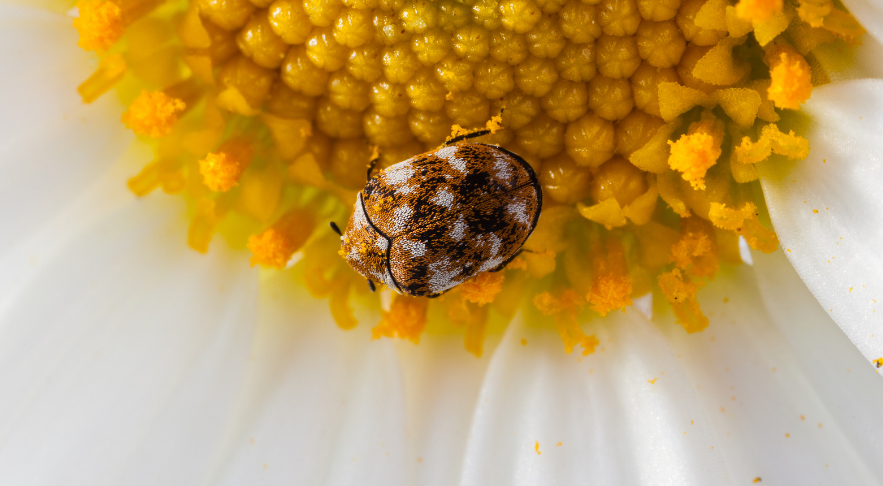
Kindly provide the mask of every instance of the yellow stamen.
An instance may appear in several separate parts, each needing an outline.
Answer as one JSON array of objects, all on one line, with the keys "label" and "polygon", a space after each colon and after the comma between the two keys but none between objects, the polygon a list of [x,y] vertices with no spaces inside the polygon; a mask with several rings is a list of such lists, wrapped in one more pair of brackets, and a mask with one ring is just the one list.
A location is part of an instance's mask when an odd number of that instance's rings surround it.
[{"label": "yellow stamen", "polygon": [[78,44],[82,49],[87,50],[103,51],[108,49],[116,43],[122,36],[125,28],[122,9],[115,3],[110,1],[80,0],[77,4],[79,16],[73,20],[73,25],[78,31],[80,36]]},{"label": "yellow stamen", "polygon": [[771,84],[768,90],[768,97],[779,108],[798,109],[802,103],[810,98],[813,87],[811,83],[811,70],[805,59],[792,48],[779,53],[777,58],[772,64],[771,75]]},{"label": "yellow stamen", "polygon": [[281,269],[285,267],[292,256],[304,243],[311,234],[311,230],[315,225],[311,212],[304,210],[293,210],[282,217],[272,226],[258,235],[250,235],[247,246],[253,255],[250,261],[252,267],[258,264],[265,267]]},{"label": "yellow stamen", "polygon": [[84,103],[91,103],[114,86],[124,75],[127,67],[125,61],[121,55],[117,54],[108,54],[101,59],[99,66],[95,73],[80,85],[77,89],[82,98]]},{"label": "yellow stamen", "polygon": [[687,134],[683,135],[675,142],[669,141],[671,151],[668,162],[671,168],[682,173],[682,178],[690,182],[691,186],[697,190],[705,190],[705,175],[708,169],[715,165],[722,152],[720,147],[723,137],[723,131],[718,122],[708,119],[691,124]]},{"label": "yellow stamen", "polygon": [[737,16],[744,20],[761,22],[770,19],[776,14],[782,11],[783,7],[783,0],[740,0],[735,8]]},{"label": "yellow stamen", "polygon": [[565,346],[565,352],[569,354],[578,344],[583,346],[583,355],[588,355],[594,352],[599,340],[593,335],[586,335],[579,326],[576,318],[585,301],[577,292],[571,289],[567,289],[555,296],[548,292],[543,292],[535,296],[533,303],[541,313],[547,316],[553,316],[559,333]]},{"label": "yellow stamen", "polygon": [[775,232],[764,227],[758,220],[756,206],[752,203],[746,202],[740,210],[727,208],[725,204],[711,203],[709,213],[709,217],[715,226],[730,230],[744,237],[750,247],[768,254],[778,248],[779,241]]},{"label": "yellow stamen", "polygon": [[402,339],[407,339],[416,344],[418,343],[427,321],[427,309],[429,300],[425,298],[417,298],[404,295],[397,295],[393,301],[389,311],[382,313],[382,319],[372,330],[372,339],[378,339],[382,337],[398,337]]},{"label": "yellow stamen", "polygon": [[136,134],[155,138],[164,136],[169,134],[178,120],[178,115],[185,109],[186,105],[182,100],[171,97],[161,91],[149,92],[145,90],[137,97],[129,108],[122,116],[121,120],[129,128],[133,130]]},{"label": "yellow stamen", "polygon": [[199,168],[205,185],[214,192],[225,192],[236,186],[243,172],[251,162],[253,156],[251,145],[241,140],[234,140],[224,144],[218,152],[207,154],[204,159],[199,161]]},{"label": "yellow stamen", "polygon": [[502,289],[504,278],[502,272],[485,272],[465,282],[461,286],[461,295],[466,300],[481,305],[485,305],[492,302],[496,296]]},{"label": "yellow stamen", "polygon": [[773,153],[784,155],[793,159],[802,159],[807,157],[809,153],[809,145],[806,139],[796,135],[791,131],[787,134],[781,132],[775,124],[768,124],[762,128],[760,137],[757,142],[751,142],[750,137],[743,137],[740,145],[734,149],[734,162],[746,164],[753,164],[764,160]]},{"label": "yellow stamen", "polygon": [[702,312],[696,299],[696,294],[701,287],[689,281],[685,281],[680,269],[676,268],[659,276],[658,281],[660,288],[670,303],[679,324],[689,333],[701,331],[708,326],[709,320]]},{"label": "yellow stamen", "polygon": [[613,237],[607,239],[606,254],[602,256],[601,251],[596,251],[593,264],[594,268],[594,277],[591,289],[586,297],[590,305],[590,309],[598,313],[603,317],[613,310],[618,309],[625,311],[625,307],[631,305],[632,281],[628,274],[627,264],[622,243]]}]

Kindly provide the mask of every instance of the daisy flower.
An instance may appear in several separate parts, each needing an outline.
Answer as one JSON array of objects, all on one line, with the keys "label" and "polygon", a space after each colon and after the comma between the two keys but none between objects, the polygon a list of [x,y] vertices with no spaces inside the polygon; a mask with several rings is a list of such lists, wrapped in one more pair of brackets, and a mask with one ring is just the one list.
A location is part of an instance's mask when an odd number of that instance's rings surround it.
[{"label": "daisy flower", "polygon": [[[0,6],[0,59],[4,61],[0,196],[0,484],[748,484],[879,484],[883,479],[881,428],[883,338],[877,301],[883,297],[881,146],[883,135],[883,12],[870,1],[670,0],[478,0],[474,2],[375,0],[87,0]],[[481,275],[431,302],[381,290],[375,295],[337,253],[341,242],[323,223],[347,221],[373,152],[385,167],[437,146],[453,133],[481,128],[490,120],[495,132],[481,139],[521,154],[539,175],[546,203],[526,252],[498,274]]]}]

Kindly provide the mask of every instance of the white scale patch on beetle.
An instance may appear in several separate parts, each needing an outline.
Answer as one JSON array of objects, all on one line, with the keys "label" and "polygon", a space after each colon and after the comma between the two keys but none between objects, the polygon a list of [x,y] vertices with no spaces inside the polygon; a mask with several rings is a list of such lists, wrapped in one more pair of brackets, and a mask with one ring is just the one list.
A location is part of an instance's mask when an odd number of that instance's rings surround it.
[{"label": "white scale patch on beetle", "polygon": [[398,243],[405,249],[409,252],[412,258],[423,256],[426,252],[426,247],[425,243],[419,241],[415,241],[404,239],[398,241]]},{"label": "white scale patch on beetle", "polygon": [[531,221],[528,215],[526,205],[523,203],[510,203],[507,207],[507,213],[511,215],[517,222],[527,225],[530,225]]},{"label": "white scale patch on beetle", "polygon": [[360,230],[367,226],[367,219],[363,209],[363,202],[361,193],[359,193],[357,197],[357,201],[355,207],[353,215],[353,226],[355,230]]},{"label": "white scale patch on beetle", "polygon": [[500,154],[496,154],[494,164],[495,176],[500,180],[507,183],[511,181],[512,175],[512,169],[510,161],[508,157]]},{"label": "white scale patch on beetle", "polygon": [[500,265],[503,261],[503,257],[498,255],[501,246],[502,240],[500,237],[490,232],[482,242],[484,246],[490,244],[490,252],[489,259],[482,264],[478,271],[482,272],[493,269]]},{"label": "white scale patch on beetle", "polygon": [[455,280],[453,278],[462,273],[462,268],[450,268],[451,262],[449,258],[444,258],[443,260],[432,263],[428,265],[429,285],[429,289],[431,293],[439,293],[461,283]]},{"label": "white scale patch on beetle", "polygon": [[392,231],[395,235],[408,227],[410,218],[413,214],[413,210],[410,206],[404,205],[395,209],[393,213],[393,219],[394,225]]},{"label": "white scale patch on beetle", "polygon": [[430,202],[438,205],[443,206],[450,210],[452,209],[454,198],[455,196],[451,193],[444,186],[436,193],[436,195]]},{"label": "white scale patch on beetle", "polygon": [[467,164],[465,160],[455,157],[458,148],[457,145],[445,147],[436,151],[434,155],[446,161],[456,170],[463,173],[467,173]]},{"label": "white scale patch on beetle", "polygon": [[468,225],[466,224],[464,216],[461,214],[456,222],[454,222],[452,231],[448,234],[453,240],[458,242],[461,241],[465,234],[465,232],[468,228]]},{"label": "white scale patch on beetle", "polygon": [[415,171],[410,161],[405,161],[393,165],[386,169],[384,173],[384,178],[386,182],[396,189],[396,194],[410,194],[415,188],[408,184],[415,173]]}]

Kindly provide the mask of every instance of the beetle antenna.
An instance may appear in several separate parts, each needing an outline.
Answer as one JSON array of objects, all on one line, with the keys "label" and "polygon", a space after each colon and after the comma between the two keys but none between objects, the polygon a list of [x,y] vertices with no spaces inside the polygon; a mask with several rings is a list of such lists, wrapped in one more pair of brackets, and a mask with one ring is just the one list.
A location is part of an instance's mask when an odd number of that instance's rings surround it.
[{"label": "beetle antenna", "polygon": [[380,155],[379,150],[376,146],[372,146],[372,156],[369,162],[367,170],[367,180],[370,181],[372,176],[371,175],[378,163],[380,159]]},{"label": "beetle antenna", "polygon": [[369,288],[372,293],[373,293],[377,290],[376,289],[374,282],[369,279],[368,282]]},{"label": "beetle antenna", "polygon": [[482,136],[487,135],[491,130],[479,130],[461,135],[455,137],[445,142],[443,146],[449,146],[458,142],[465,140]]},{"label": "beetle antenna", "polygon": [[340,229],[335,222],[331,221],[330,223],[329,221],[329,226],[330,226],[332,230],[340,236],[344,236],[343,235]]}]

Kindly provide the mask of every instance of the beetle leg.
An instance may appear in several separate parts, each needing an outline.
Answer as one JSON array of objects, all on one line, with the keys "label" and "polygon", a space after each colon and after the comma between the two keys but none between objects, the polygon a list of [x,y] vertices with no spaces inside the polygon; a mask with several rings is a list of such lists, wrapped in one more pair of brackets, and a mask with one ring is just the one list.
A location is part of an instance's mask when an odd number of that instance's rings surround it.
[{"label": "beetle leg", "polygon": [[473,132],[457,136],[451,139],[446,141],[443,145],[448,146],[464,140],[470,139],[486,135],[491,132],[488,130],[478,130]]},{"label": "beetle leg", "polygon": [[376,290],[376,287],[374,283],[374,282],[369,279],[367,280],[369,287],[370,290],[373,294]]},{"label": "beetle leg", "polygon": [[344,236],[343,235],[340,229],[335,222],[331,221],[330,223],[329,221],[329,226],[330,226],[332,230],[340,236]]}]

